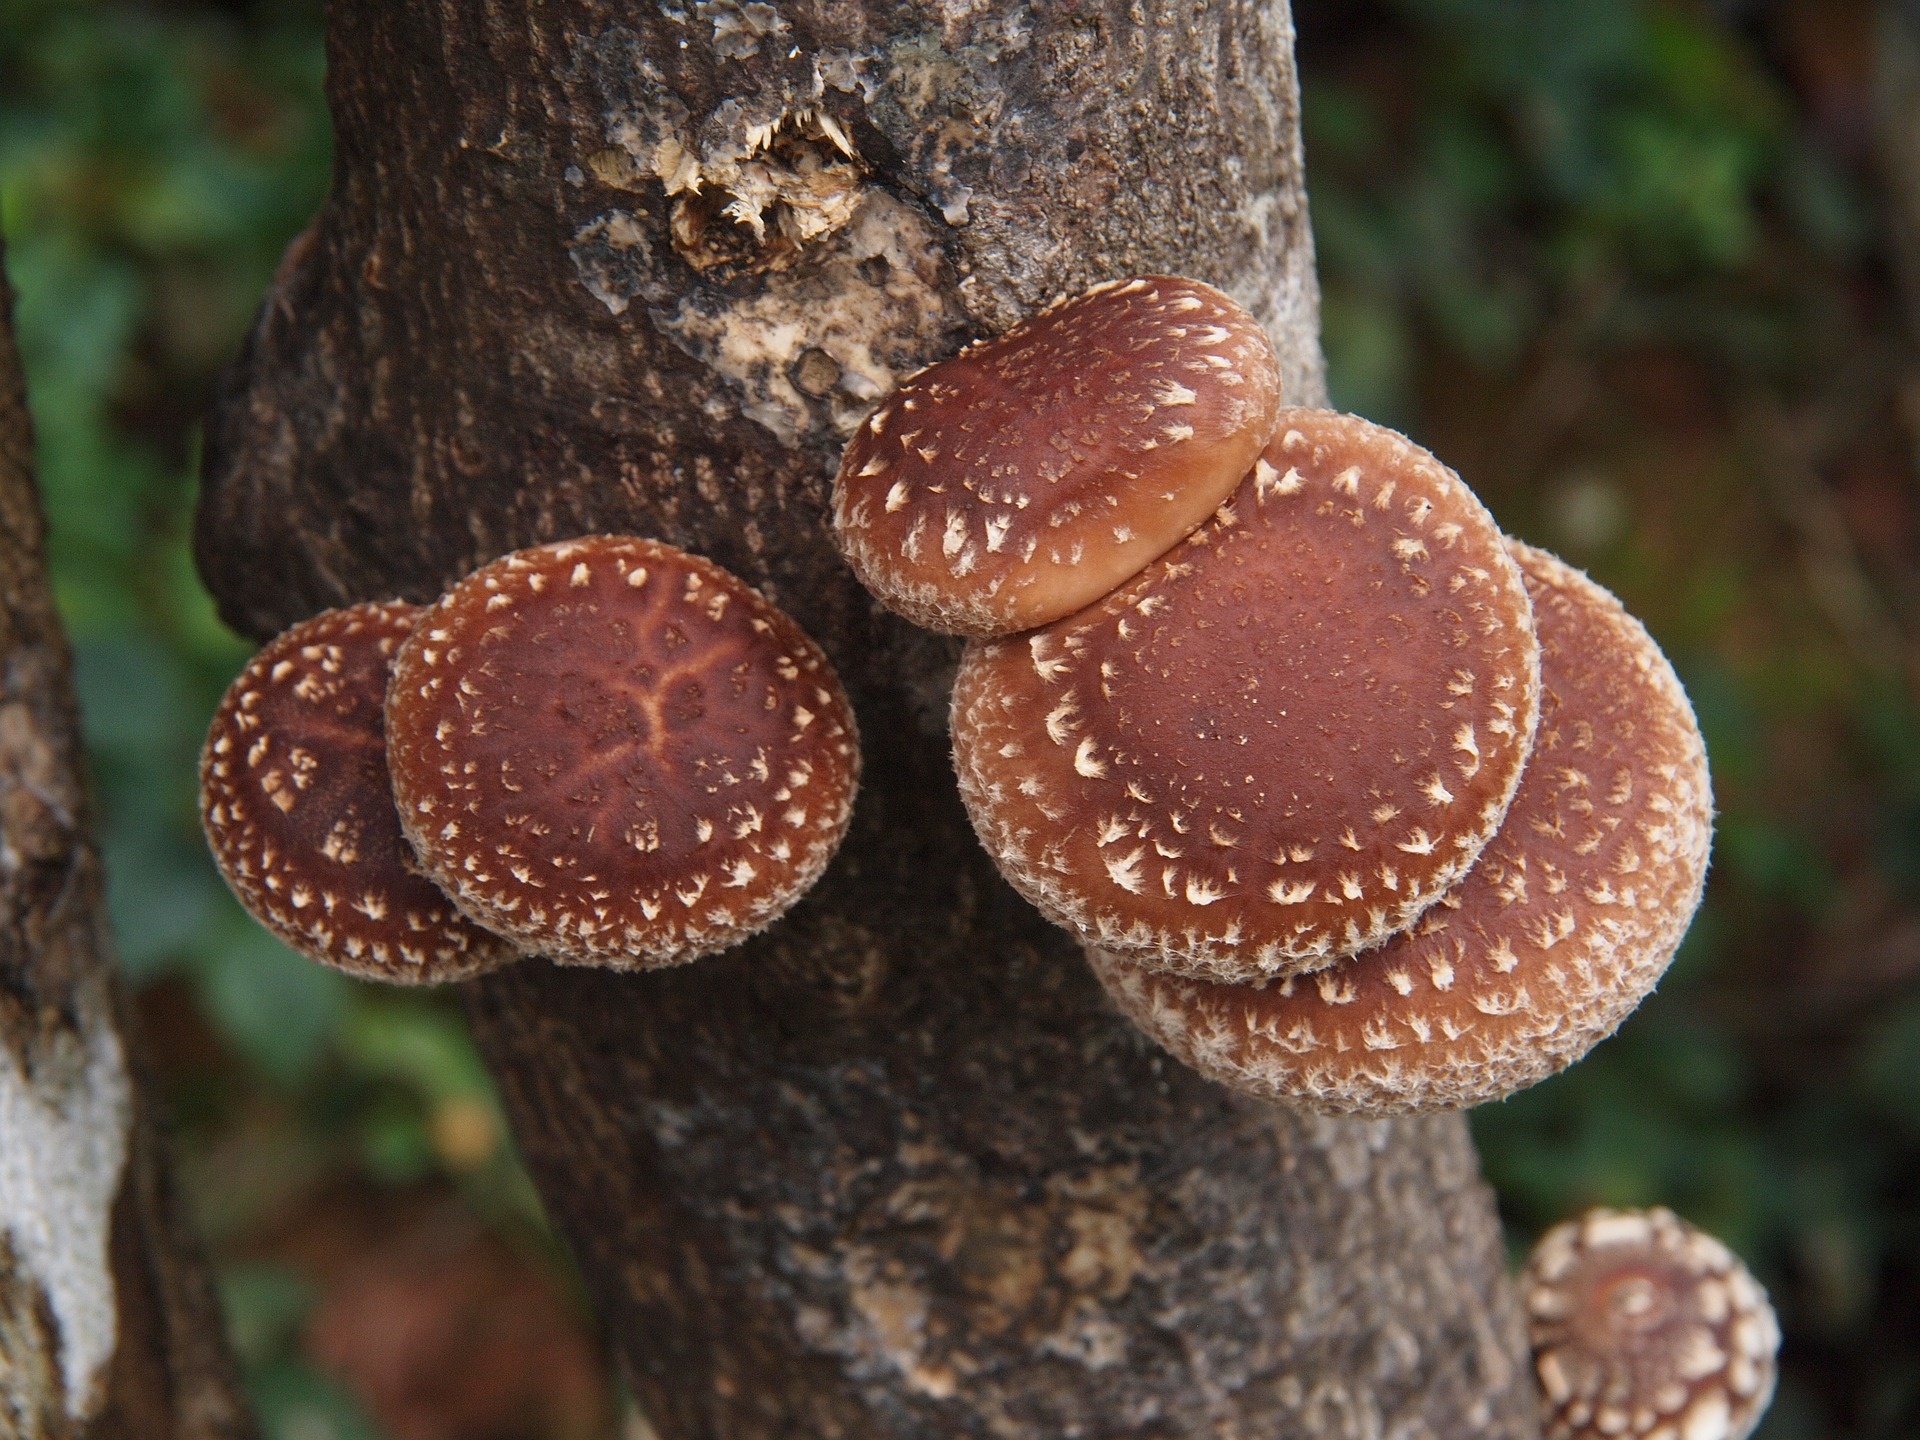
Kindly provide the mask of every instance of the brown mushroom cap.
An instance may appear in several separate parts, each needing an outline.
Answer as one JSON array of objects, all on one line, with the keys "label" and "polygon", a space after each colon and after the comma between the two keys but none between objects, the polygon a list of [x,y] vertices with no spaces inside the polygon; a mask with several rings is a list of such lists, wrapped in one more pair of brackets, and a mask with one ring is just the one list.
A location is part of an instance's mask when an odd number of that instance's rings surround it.
[{"label": "brown mushroom cap", "polygon": [[521,946],[566,962],[645,968],[678,963],[731,945],[769,924],[806,891],[828,863],[847,826],[860,763],[855,720],[828,660],[796,623],[743,582],[707,560],[650,540],[603,535],[536,547],[500,558],[461,581],[426,614],[398,657],[386,707],[390,760],[402,821],[423,865],[474,919]]},{"label": "brown mushroom cap", "polygon": [[264,647],[235,679],[216,712],[200,762],[202,825],[221,874],[247,911],[288,945],[313,959],[365,978],[406,983],[431,983],[462,978],[518,958],[511,946],[466,920],[440,890],[417,871],[394,809],[387,770],[382,707],[393,657],[421,612],[419,607],[395,602],[331,610],[291,628]]},{"label": "brown mushroom cap", "polygon": [[961,791],[980,837],[1018,891],[1081,938],[1159,969],[1237,980],[1315,969],[1403,930],[1469,866],[1498,826],[1519,779],[1536,718],[1539,666],[1526,590],[1491,517],[1452,472],[1399,435],[1351,415],[1289,409],[1261,459],[1220,512],[1193,536],[1101,604],[1031,634],[968,646],[955,686],[952,736]]},{"label": "brown mushroom cap", "polygon": [[1613,1030],[1652,988],[1672,957],[1701,898],[1711,831],[1711,799],[1704,747],[1686,696],[1656,644],[1613,596],[1550,554],[1513,544],[1526,576],[1541,647],[1542,702],[1533,754],[1504,824],[1472,870],[1442,901],[1382,948],[1311,976],[1242,987],[1154,975],[1122,959],[1089,951],[1094,968],[1122,1009],[1165,1048],[1212,1078],[1250,1093],[1340,1113],[1391,1114],[1480,1104],[1513,1093],[1573,1063]]},{"label": "brown mushroom cap", "polygon": [[913,376],[879,407],[848,443],[836,482],[833,513],[840,545],[860,579],[888,606],[928,629],[980,636],[1010,633],[1064,617],[1105,595],[1193,531],[1235,487],[1271,434],[1281,394],[1276,357],[1257,321],[1228,296],[1195,280],[1155,276],[1100,284]]},{"label": "brown mushroom cap", "polygon": [[1547,1440],[1745,1440],[1771,1400],[1780,1332],[1766,1294],[1742,1263],[1720,1242],[1660,1207],[1645,1211],[1598,1210],[1549,1230],[1536,1247],[1520,1280],[1535,1364],[1547,1408]]}]

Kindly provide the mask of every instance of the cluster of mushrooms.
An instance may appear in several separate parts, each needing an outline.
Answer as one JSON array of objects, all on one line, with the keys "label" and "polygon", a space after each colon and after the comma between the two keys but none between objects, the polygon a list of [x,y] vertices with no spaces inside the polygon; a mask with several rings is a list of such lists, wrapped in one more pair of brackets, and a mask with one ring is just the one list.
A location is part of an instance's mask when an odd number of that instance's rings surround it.
[{"label": "cluster of mushrooms", "polygon": [[1704,883],[1712,816],[1705,753],[1687,698],[1659,649],[1610,594],[1552,556],[1507,538],[1454,472],[1397,434],[1348,414],[1283,407],[1276,359],[1258,323],[1223,294],[1192,281],[1149,277],[1097,287],[908,380],[849,443],[835,492],[835,524],[851,564],[883,602],[925,625],[968,636],[951,710],[955,768],[973,824],[1015,889],[1076,936],[1118,1006],[1178,1058],[1238,1090],[1336,1113],[1385,1116],[1499,1099],[1569,1064],[1611,1031],[1653,986],[1685,932]]},{"label": "cluster of mushrooms", "polygon": [[[1399,435],[1353,416],[1284,406],[1275,354],[1256,321],[1220,291],[1159,275],[1098,285],[915,375],[884,400],[847,445],[832,497],[837,542],[879,600],[920,625],[967,637],[951,707],[955,771],[973,826],[1013,887],[1076,938],[1119,1009],[1182,1061],[1234,1089],[1331,1113],[1382,1116],[1472,1105],[1507,1096],[1582,1057],[1652,990],[1700,900],[1712,822],[1705,752],[1687,698],[1659,649],[1611,595],[1551,555],[1509,539],[1455,473]],[[635,970],[679,963],[729,946],[773,922],[816,880],[845,832],[860,769],[856,722],[828,660],[788,616],[712,562],[647,539],[599,535],[522,550],[481,567],[433,605],[361,604],[307,620],[267,645],[227,692],[203,752],[203,824],[225,879],[254,916],[299,951],[368,978],[417,983],[463,978],[524,955]],[[1760,1288],[1719,1244],[1658,1212],[1595,1214],[1543,1239],[1526,1279],[1534,1343],[1553,1434],[1722,1440],[1747,1434],[1771,1392],[1777,1332]]]},{"label": "cluster of mushrooms", "polygon": [[830,664],[808,635],[751,587],[707,560],[647,539],[600,535],[517,551],[476,570],[430,607],[374,602],[326,612],[283,632],[246,666],[218,707],[202,757],[202,822],[219,869],[247,910],[295,950],[364,978],[418,984],[465,978],[535,952],[563,962],[640,969],[676,964],[731,946],[772,922],[814,883],[839,844],[850,817],[860,760],[855,718]]}]

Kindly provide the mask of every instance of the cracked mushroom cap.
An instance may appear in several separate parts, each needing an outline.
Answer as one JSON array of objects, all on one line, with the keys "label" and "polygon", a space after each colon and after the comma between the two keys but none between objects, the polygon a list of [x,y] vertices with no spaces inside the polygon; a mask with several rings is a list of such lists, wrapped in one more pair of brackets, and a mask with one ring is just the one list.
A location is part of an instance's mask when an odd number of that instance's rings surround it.
[{"label": "cracked mushroom cap", "polygon": [[432,983],[463,978],[518,958],[511,946],[469,922],[434,884],[419,873],[395,812],[388,775],[382,706],[393,658],[421,612],[419,607],[392,601],[329,611],[293,627],[265,646],[236,678],[216,712],[201,758],[201,821],[217,866],[244,909],[301,954],[361,977],[400,983]]},{"label": "cracked mushroom cap", "polygon": [[386,707],[390,760],[402,822],[424,866],[472,918],[521,947],[565,962],[643,969],[678,963],[733,945],[774,921],[816,880],[848,824],[860,764],[855,719],[827,658],[795,622],[739,579],[705,559],[650,540],[602,535],[517,551],[472,573],[429,610],[398,657]]},{"label": "cracked mushroom cap", "polygon": [[1094,969],[1122,1009],[1153,1038],[1203,1074],[1248,1093],[1339,1113],[1388,1114],[1470,1106],[1501,1098],[1572,1064],[1619,1025],[1662,975],[1698,906],[1707,866],[1712,810],[1705,750],[1687,697],[1657,645],[1611,594],[1548,553],[1510,542],[1527,578],[1541,650],[1542,700],[1532,756],[1503,826],[1470,873],[1408,930],[1377,950],[1309,976],[1254,985],[1222,985],[1153,974],[1121,958],[1089,950]]},{"label": "cracked mushroom cap", "polygon": [[1538,710],[1538,653],[1526,589],[1490,515],[1451,471],[1391,430],[1328,411],[1286,410],[1276,436],[1233,496],[1201,530],[1098,605],[1033,633],[968,646],[954,687],[953,742],[961,793],[982,841],[1019,892],[1082,939],[1157,969],[1236,981],[1317,969],[1402,931],[1469,867],[1498,826],[1519,781]]},{"label": "cracked mushroom cap", "polygon": [[1547,1414],[1547,1440],[1745,1440],[1772,1399],[1780,1332],[1766,1294],[1742,1263],[1722,1243],[1660,1207],[1644,1211],[1596,1210],[1551,1229],[1538,1243],[1520,1280],[1535,1365]]},{"label": "cracked mushroom cap", "polygon": [[845,451],[834,491],[834,524],[842,550],[863,583],[890,608],[928,629],[975,636],[1006,634],[1056,620],[1096,601],[1195,530],[1234,489],[1272,433],[1282,391],[1274,351],[1257,321],[1228,296],[1195,280],[1156,276],[1100,284],[911,377],[862,424]]}]

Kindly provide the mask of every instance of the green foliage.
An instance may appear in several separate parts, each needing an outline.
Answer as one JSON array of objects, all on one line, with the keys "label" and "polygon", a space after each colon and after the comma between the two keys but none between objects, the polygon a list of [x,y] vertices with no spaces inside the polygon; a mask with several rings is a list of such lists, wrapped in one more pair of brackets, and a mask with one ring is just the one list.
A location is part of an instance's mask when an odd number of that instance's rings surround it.
[{"label": "green foliage", "polygon": [[381,1440],[378,1430],[347,1393],[296,1358],[297,1339],[314,1300],[312,1286],[290,1270],[270,1263],[232,1266],[221,1276],[221,1298],[234,1351],[247,1369],[249,1398],[267,1435],[293,1440]]},{"label": "green foliage", "polygon": [[[1340,405],[1390,421],[1408,418],[1408,347],[1392,343],[1410,323],[1429,326],[1452,348],[1482,365],[1515,364],[1552,314],[1573,297],[1617,282],[1622,269],[1642,280],[1681,282],[1730,273],[1753,258],[1768,187],[1783,183],[1791,134],[1787,104],[1747,51],[1721,27],[1684,10],[1612,0],[1401,0],[1420,43],[1418,87],[1394,122],[1366,113],[1364,97],[1334,85],[1308,83],[1306,115],[1312,198],[1327,297],[1326,336]],[[1796,176],[1810,212],[1835,236],[1858,232],[1843,189],[1815,155],[1795,151]]]}]

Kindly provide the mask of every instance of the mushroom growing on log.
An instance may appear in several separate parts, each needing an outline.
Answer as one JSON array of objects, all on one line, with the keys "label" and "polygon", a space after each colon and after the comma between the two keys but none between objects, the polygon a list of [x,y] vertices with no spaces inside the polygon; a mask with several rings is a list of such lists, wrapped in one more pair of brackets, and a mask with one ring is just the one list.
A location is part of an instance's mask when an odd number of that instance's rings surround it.
[{"label": "mushroom growing on log", "polygon": [[215,715],[201,756],[201,822],[218,869],[244,908],[292,949],[362,979],[428,985],[462,979],[519,958],[514,947],[463,917],[446,894],[420,873],[394,807],[382,713],[394,656],[423,611],[403,602],[371,602],[324,612],[285,631],[257,653],[230,686]]},{"label": "mushroom growing on log", "polygon": [[1698,905],[1705,879],[1712,812],[1705,749],[1687,697],[1660,649],[1617,600],[1579,572],[1543,552],[1514,543],[1532,597],[1541,648],[1542,713],[1532,756],[1503,826],[1471,872],[1411,928],[1378,949],[1309,976],[1255,985],[1218,984],[1152,973],[1125,957],[1088,949],[1094,969],[1124,1011],[1184,1062],[1244,1092],[1338,1113],[1379,1115],[1475,1105],[1504,1097],[1575,1062],[1620,1024],[1665,971]]},{"label": "mushroom growing on log", "polygon": [[968,647],[954,688],[953,749],[962,796],[986,847],[1020,893],[1080,938],[1153,968],[1238,982],[1318,969],[1405,929],[1469,868],[1504,816],[1534,736],[1540,670],[1527,591],[1490,514],[1450,470],[1391,430],[1335,411],[1286,409],[1259,459],[1209,523],[1098,604],[1037,631]]},{"label": "mushroom growing on log", "polygon": [[952,787],[944,717],[956,646],[877,611],[835,551],[827,479],[852,428],[905,375],[1098,279],[1180,272],[1226,287],[1272,337],[1289,398],[1323,400],[1288,8],[1282,2],[1103,8],[847,4],[640,7],[590,0],[448,6],[332,0],[328,75],[337,157],[328,207],[269,299],[210,421],[197,554],[225,617],[259,637],[328,606],[395,594],[423,603],[491,556],[580,533],[651,534],[724,564],[795,616],[837,665],[866,742],[862,797],[838,860],[782,923],[723,956],[638,977],[529,962],[478,978],[464,997],[548,1213],[571,1246],[641,1404],[663,1438],[1067,1434],[1173,1440],[1235,1432],[1323,1440],[1369,1433],[1530,1440],[1536,1402],[1494,1209],[1458,1116],[1354,1124],[1292,1114],[1236,1097],[1169,1062],[1114,1012],[1071,944],[1001,882],[978,848]]},{"label": "mushroom growing on log", "polygon": [[1547,1405],[1547,1440],[1747,1440],[1773,1396],[1780,1331],[1768,1297],[1747,1269],[1721,1242],[1661,1207],[1643,1211],[1596,1210],[1549,1230],[1536,1245],[1521,1278],[1535,1367]]},{"label": "mushroom growing on log", "polygon": [[658,542],[602,534],[514,552],[474,571],[425,613],[397,657],[385,704],[394,802],[421,865],[469,916],[520,948],[572,963],[639,969],[681,963],[735,944],[783,914],[818,878],[847,829],[859,767],[857,728],[831,664],[788,616],[717,565]]},{"label": "mushroom growing on log", "polygon": [[1177,277],[1157,276],[1107,282],[1056,302],[1001,336],[983,340],[911,377],[859,426],[842,456],[834,491],[835,536],[862,582],[895,611],[934,630],[978,636],[1007,634],[1058,620],[1100,599],[1199,527],[1236,486],[1272,433],[1281,387],[1272,345],[1251,315],[1214,287]]}]

